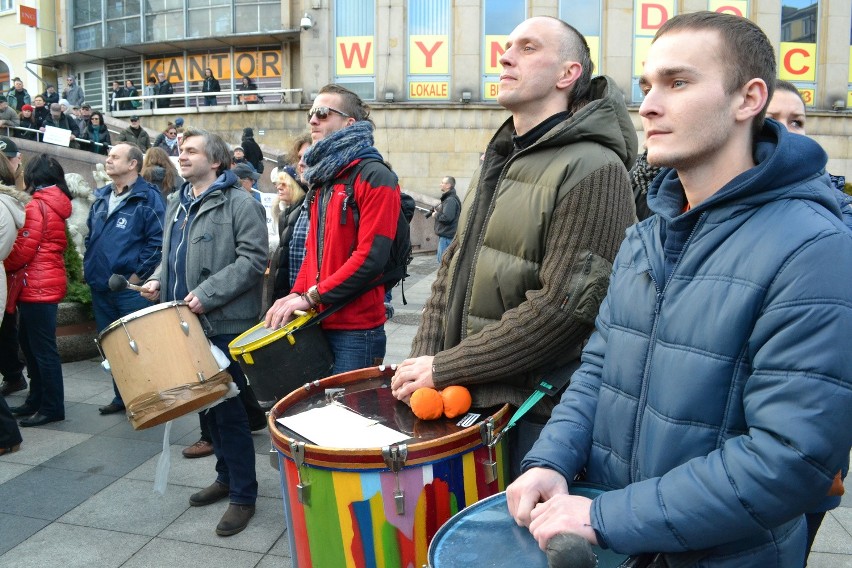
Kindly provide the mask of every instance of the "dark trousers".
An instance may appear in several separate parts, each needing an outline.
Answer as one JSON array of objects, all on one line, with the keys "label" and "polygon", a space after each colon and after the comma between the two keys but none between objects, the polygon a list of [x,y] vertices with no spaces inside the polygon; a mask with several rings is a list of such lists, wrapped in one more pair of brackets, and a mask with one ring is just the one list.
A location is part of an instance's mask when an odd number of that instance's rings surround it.
[{"label": "dark trousers", "polygon": [[[266,423],[266,414],[259,404],[256,397],[250,385],[246,385],[244,388],[240,388],[239,398],[243,404],[247,414],[249,424],[251,430],[257,430],[258,427]],[[201,432],[200,439],[212,443],[210,431],[209,419],[206,413],[199,413],[199,419]]]},{"label": "dark trousers", "polygon": [[[230,487],[230,503],[245,505],[252,505],[256,502],[258,485],[256,477],[254,446],[252,440],[247,414],[243,403],[239,397],[232,397],[205,411],[216,460],[217,482]],[[246,389],[247,383],[245,376],[235,360],[227,369],[240,390]],[[228,345],[237,335],[221,335],[210,338],[211,342],[225,353],[229,353]]]},{"label": "dark trousers", "polygon": [[[142,297],[137,291],[125,290],[118,292],[108,291],[104,292],[92,290],[92,304],[97,330],[99,334],[113,322],[129,314],[152,305],[149,301]],[[112,403],[124,406],[123,400],[116,384],[113,379],[114,398]]]},{"label": "dark trousers", "polygon": [[20,317],[20,327],[19,340],[25,357],[30,383],[30,389],[25,404],[43,415],[52,418],[64,419],[64,389],[61,364],[56,342],[56,323],[58,304],[18,302],[18,309]]},{"label": "dark trousers", "polygon": [[17,311],[15,314],[5,313],[0,329],[0,372],[4,379],[12,382],[23,378],[24,363],[20,357],[19,348],[17,315]]},{"label": "dark trousers", "polygon": [[0,448],[8,448],[20,444],[22,440],[21,434],[16,419],[12,416],[4,397],[0,396]]}]

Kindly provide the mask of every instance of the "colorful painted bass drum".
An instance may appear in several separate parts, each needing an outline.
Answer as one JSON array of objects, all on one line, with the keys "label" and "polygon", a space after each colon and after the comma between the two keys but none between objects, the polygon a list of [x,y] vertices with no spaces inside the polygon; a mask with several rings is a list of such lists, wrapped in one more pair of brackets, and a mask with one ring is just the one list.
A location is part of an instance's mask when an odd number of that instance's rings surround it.
[{"label": "colorful painted bass drum", "polygon": [[[505,493],[499,493],[472,505],[455,516],[442,526],[431,542],[428,554],[428,568],[497,567],[548,568],[548,559],[526,527],[518,526],[509,514]],[[618,568],[629,557],[594,546],[593,551],[597,557],[598,568]],[[604,491],[600,488],[591,484],[573,483],[571,493],[593,499]]]},{"label": "colorful painted bass drum", "polygon": [[[504,490],[509,476],[505,437],[494,443],[509,417],[509,406],[479,411],[479,417],[469,415],[461,419],[417,420],[408,406],[392,397],[390,383],[394,370],[389,367],[376,367],[337,375],[305,385],[279,401],[270,412],[269,423],[273,444],[278,454],[288,538],[294,566],[302,568],[422,567],[426,563],[429,543],[444,522],[469,505]],[[411,437],[406,441],[389,446],[358,449],[327,448],[311,444],[275,420],[334,402]]]}]

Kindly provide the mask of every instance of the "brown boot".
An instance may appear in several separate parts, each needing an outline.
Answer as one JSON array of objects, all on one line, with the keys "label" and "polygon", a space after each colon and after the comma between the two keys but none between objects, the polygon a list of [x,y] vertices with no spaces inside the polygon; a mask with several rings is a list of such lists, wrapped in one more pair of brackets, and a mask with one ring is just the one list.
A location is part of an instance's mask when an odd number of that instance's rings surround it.
[{"label": "brown boot", "polygon": [[191,495],[189,499],[190,506],[204,506],[215,503],[229,496],[229,487],[216,481],[206,488],[199,491]]},{"label": "brown boot", "polygon": [[212,443],[202,439],[181,451],[183,456],[190,459],[199,458],[208,456],[214,453]]},{"label": "brown boot", "polygon": [[230,503],[228,508],[222,517],[215,531],[218,536],[230,536],[238,533],[245,529],[249,521],[255,512],[255,505],[242,505]]}]

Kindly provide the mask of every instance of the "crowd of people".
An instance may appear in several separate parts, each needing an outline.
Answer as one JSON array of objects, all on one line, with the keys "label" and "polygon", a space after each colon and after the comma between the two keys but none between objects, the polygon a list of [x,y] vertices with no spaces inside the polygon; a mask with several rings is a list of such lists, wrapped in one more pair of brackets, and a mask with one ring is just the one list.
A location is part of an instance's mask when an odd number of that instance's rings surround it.
[{"label": "crowd of people", "polygon": [[[523,410],[509,438],[508,512],[544,549],[555,534],[569,533],[653,565],[802,567],[825,511],[837,505],[852,445],[852,356],[838,341],[852,326],[852,201],[825,170],[827,154],[805,134],[805,108],[795,87],[776,80],[775,52],[763,31],[748,19],[709,12],[673,16],[656,32],[641,75],[643,152],[619,87],[607,76],[594,77],[591,53],[582,33],[555,17],[532,17],[508,35],[497,101],[511,115],[494,134],[461,203],[452,176],[441,178],[441,203],[435,207],[440,266],[410,352],[390,381],[393,396],[406,403],[418,388],[465,385],[479,409],[508,403]],[[233,150],[216,134],[171,122],[143,156],[136,118],[123,139],[109,150],[106,170],[113,182],[97,192],[84,259],[100,327],[141,304],[139,293],[118,296],[101,285],[106,274],[118,273],[142,287],[146,301],[182,301],[211,323],[210,341],[227,353],[229,342],[260,319],[273,331],[286,324],[296,312],[316,310],[334,357],[333,374],[380,364],[385,356],[386,288],[380,284],[397,234],[402,197],[397,177],[375,146],[371,109],[352,91],[334,84],[321,88],[308,114],[309,133],[295,140],[290,154],[275,172],[277,243],[271,252],[255,184],[264,168],[249,127]],[[19,318],[18,333],[30,380],[27,402],[10,410],[0,402],[0,454],[21,449],[18,426],[29,427],[63,419],[61,366],[47,335],[64,288],[54,277],[65,236],[58,232],[70,206],[58,163],[39,155],[24,167],[24,193],[14,189],[15,168],[0,159],[0,211],[10,228],[0,238],[0,254],[6,250],[7,320]],[[216,479],[189,499],[191,506],[230,502],[215,532],[223,537],[239,533],[254,516],[257,488],[251,430],[264,427],[262,411],[236,361],[227,368],[242,393],[200,414],[201,439],[183,452],[187,458],[216,454]],[[44,275],[41,294],[14,289],[22,266]],[[140,226],[134,240],[115,237],[110,219],[121,214]],[[593,501],[570,492],[578,478],[608,489]],[[1,388],[4,394],[28,387],[12,364]],[[92,113],[84,135],[101,141],[96,112]],[[118,389],[103,414],[125,410]],[[266,267],[270,270],[267,298],[261,296]],[[178,156],[180,176],[171,168],[170,156]],[[24,228],[8,244],[11,227]]]}]

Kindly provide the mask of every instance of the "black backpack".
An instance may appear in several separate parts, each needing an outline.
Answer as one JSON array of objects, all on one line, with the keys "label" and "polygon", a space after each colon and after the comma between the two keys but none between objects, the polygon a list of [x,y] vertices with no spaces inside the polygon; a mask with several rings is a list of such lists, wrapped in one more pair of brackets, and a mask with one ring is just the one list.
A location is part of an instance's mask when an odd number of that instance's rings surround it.
[{"label": "black backpack", "polygon": [[[409,224],[415,212],[415,201],[411,196],[401,192],[400,198],[401,206],[397,221],[397,227],[388,260],[383,270],[383,274],[375,284],[384,284],[386,291],[391,289],[408,277],[407,267],[413,259]],[[343,204],[344,212],[342,218],[345,223],[345,209],[348,207],[352,209],[353,217],[357,230],[360,217],[358,205],[354,197],[354,181],[367,163],[376,162],[384,164],[380,159],[368,158],[360,161],[344,182],[347,197]],[[403,305],[407,304],[404,294],[404,283],[402,289],[402,295]]]}]

